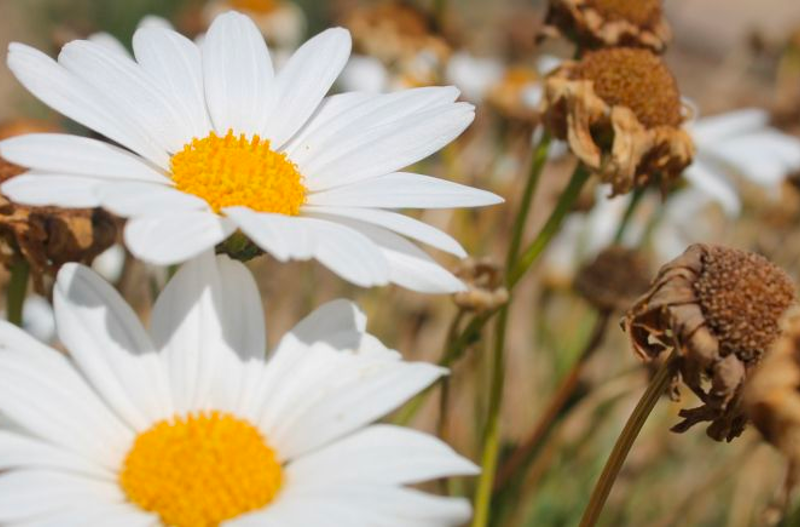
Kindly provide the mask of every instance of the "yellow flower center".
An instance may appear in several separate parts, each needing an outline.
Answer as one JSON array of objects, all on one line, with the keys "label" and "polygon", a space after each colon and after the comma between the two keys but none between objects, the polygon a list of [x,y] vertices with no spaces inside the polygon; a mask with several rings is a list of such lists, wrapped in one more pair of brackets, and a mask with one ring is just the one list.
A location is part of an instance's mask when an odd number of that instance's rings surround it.
[{"label": "yellow flower center", "polygon": [[302,176],[285,154],[272,151],[268,140],[261,140],[257,134],[248,140],[243,133],[237,137],[229,130],[226,136],[220,137],[213,133],[202,139],[194,139],[171,158],[171,173],[177,189],[204,199],[214,211],[219,213],[223,208],[233,206],[245,206],[257,211],[290,215],[297,215],[305,200],[306,192]]},{"label": "yellow flower center", "polygon": [[262,14],[268,14],[274,11],[278,8],[279,2],[276,0],[231,0],[230,4],[232,9],[238,10],[249,11]]},{"label": "yellow flower center", "polygon": [[138,436],[124,462],[118,481],[129,500],[148,511],[157,513],[165,526],[214,526],[245,513],[264,507],[274,499],[282,484],[282,469],[273,450],[267,445],[259,432],[250,424],[231,415],[214,411],[198,413],[159,422]]}]

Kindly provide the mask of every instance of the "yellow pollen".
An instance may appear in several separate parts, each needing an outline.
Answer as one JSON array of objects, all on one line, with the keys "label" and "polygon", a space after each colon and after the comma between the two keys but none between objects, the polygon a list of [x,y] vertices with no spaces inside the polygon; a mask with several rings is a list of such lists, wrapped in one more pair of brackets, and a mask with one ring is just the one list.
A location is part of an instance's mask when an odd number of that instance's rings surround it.
[{"label": "yellow pollen", "polygon": [[243,133],[237,137],[229,130],[226,136],[220,137],[213,133],[202,139],[194,139],[171,158],[171,173],[177,189],[204,199],[214,211],[219,213],[223,208],[233,206],[245,206],[257,211],[290,215],[297,215],[305,200],[306,190],[296,166],[283,154],[271,150],[269,140],[261,140],[257,134],[248,140]]},{"label": "yellow pollen", "polygon": [[130,501],[147,511],[157,513],[165,526],[214,526],[245,513],[264,507],[274,499],[282,484],[282,469],[273,450],[269,447],[254,426],[231,415],[214,411],[198,413],[159,422],[146,431],[139,434],[125,460],[119,478],[119,483]]}]

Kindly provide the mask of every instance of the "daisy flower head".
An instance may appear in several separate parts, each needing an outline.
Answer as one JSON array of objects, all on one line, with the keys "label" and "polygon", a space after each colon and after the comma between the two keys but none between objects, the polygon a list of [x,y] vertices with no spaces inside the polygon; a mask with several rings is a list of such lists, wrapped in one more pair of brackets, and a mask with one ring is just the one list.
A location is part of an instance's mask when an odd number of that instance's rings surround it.
[{"label": "daisy flower head", "polygon": [[279,261],[316,259],[346,280],[364,287],[392,283],[428,293],[460,291],[464,285],[407,239],[416,240],[461,257],[466,253],[452,237],[393,209],[471,207],[502,202],[496,195],[444,180],[400,170],[432,154],[457,137],[474,119],[474,107],[455,101],[460,93],[453,87],[431,87],[390,94],[347,93],[325,97],[350,56],[350,34],[341,27],[327,30],[302,45],[279,71],[275,72],[265,41],[250,18],[233,11],[216,17],[200,47],[167,27],[141,27],[133,38],[134,60],[88,40],[67,43],[56,61],[19,42],[11,44],[7,64],[24,86],[47,105],[120,145],[69,135],[37,134],[0,142],[1,156],[31,170],[3,185],[3,193],[23,203],[69,207],[102,206],[127,220],[125,242],[135,256],[155,265],[179,264],[222,242],[238,230]]},{"label": "daisy flower head", "polygon": [[53,293],[58,334],[70,357],[43,345],[9,323],[0,323],[0,409],[5,419],[0,428],[0,524],[9,525],[215,526],[220,525],[439,525],[464,523],[471,510],[465,499],[435,496],[403,486],[451,475],[474,475],[478,468],[436,438],[401,427],[370,424],[431,384],[445,369],[428,364],[406,362],[365,331],[365,315],[342,299],[323,306],[285,335],[266,361],[262,306],[253,279],[241,263],[207,252],[182,267],[156,301],[148,333],[115,290],[87,267],[71,263],[61,270]]}]

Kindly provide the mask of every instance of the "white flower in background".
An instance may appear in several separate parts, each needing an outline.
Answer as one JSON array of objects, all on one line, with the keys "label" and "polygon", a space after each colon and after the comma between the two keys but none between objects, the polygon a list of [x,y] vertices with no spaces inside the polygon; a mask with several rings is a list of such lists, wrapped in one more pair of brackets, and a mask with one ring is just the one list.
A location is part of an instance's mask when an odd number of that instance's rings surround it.
[{"label": "white flower in background", "polygon": [[460,89],[465,99],[474,103],[480,103],[489,88],[501,80],[505,70],[505,66],[499,59],[486,57],[477,57],[467,52],[460,51],[451,55],[446,68],[446,80]]},{"label": "white flower in background", "polygon": [[208,253],[186,264],[169,283],[154,306],[149,334],[115,290],[86,267],[68,263],[59,274],[54,294],[58,335],[70,353],[70,358],[38,342],[9,323],[0,322],[0,409],[5,419],[0,429],[0,524],[9,525],[215,526],[219,524],[265,526],[314,525],[437,525],[465,523],[471,514],[465,499],[433,496],[404,486],[452,475],[475,475],[479,469],[433,436],[391,425],[368,425],[401,405],[446,372],[435,365],[406,362],[365,331],[365,316],[347,301],[335,301],[320,308],[285,335],[269,359],[265,359],[264,318],[254,279],[242,264]]},{"label": "white flower in background", "polygon": [[728,215],[734,216],[740,214],[741,204],[733,176],[740,176],[777,196],[782,183],[791,172],[800,170],[800,140],[769,126],[769,116],[766,111],[758,109],[745,109],[699,119],[689,125],[689,130],[697,148],[694,162],[684,173],[685,178],[692,184],[718,201]]},{"label": "white flower in background", "polygon": [[126,255],[124,247],[119,244],[114,244],[94,259],[91,264],[92,268],[106,280],[112,283],[117,283],[121,277],[125,263]]},{"label": "white flower in background", "polygon": [[[33,294],[26,297],[23,305],[22,316],[22,328],[38,340],[44,343],[52,343],[55,337],[55,323],[53,309],[48,300],[38,295]],[[4,310],[0,315],[2,319],[7,319],[7,313]]]},{"label": "white flower in background", "polygon": [[475,118],[472,105],[455,102],[459,91],[451,87],[433,87],[383,95],[352,93],[324,97],[347,61],[351,47],[349,32],[340,28],[327,30],[304,44],[276,74],[264,40],[250,19],[233,11],[216,18],[200,47],[172,30],[146,27],[138,30],[132,41],[136,62],[90,41],[75,41],[65,45],[56,62],[35,49],[16,43],[10,45],[8,65],[25,87],[49,106],[131,151],[89,138],[57,134],[34,134],[0,142],[0,156],[32,170],[3,184],[2,192],[19,203],[68,207],[103,207],[126,219],[125,242],[134,255],[157,266],[183,262],[222,242],[238,229],[279,261],[316,259],[344,278],[362,287],[392,283],[423,292],[451,292],[463,289],[463,284],[405,237],[462,257],[466,252],[448,234],[392,210],[396,209],[468,207],[500,203],[497,195],[430,176],[397,171],[432,154],[457,137]]},{"label": "white flower in background", "polygon": [[262,34],[271,45],[287,50],[294,50],[301,43],[306,31],[306,19],[302,9],[291,1],[281,0],[213,0],[206,5],[204,11],[205,17],[210,23],[220,15],[230,10],[240,11],[252,19]]},{"label": "white flower in background", "polygon": [[[628,247],[638,247],[650,226],[649,222],[655,221],[652,248],[656,262],[663,263],[673,259],[694,242],[712,242],[720,237],[719,229],[722,225],[712,221],[712,217],[705,214],[715,200],[708,194],[690,187],[671,194],[667,202],[662,204],[661,196],[655,192],[646,194],[637,208],[623,235],[621,245]],[[553,241],[544,257],[544,274],[549,283],[560,286],[570,286],[580,266],[596,257],[598,253],[612,244],[624,215],[629,206],[632,195],[620,195],[610,198],[611,186],[602,185],[597,188],[595,206],[588,212],[572,213],[565,218],[563,228]]]},{"label": "white flower in background", "polygon": [[363,92],[375,94],[387,91],[390,85],[389,78],[389,72],[380,60],[374,57],[359,55],[351,55],[337,82],[344,91]]}]

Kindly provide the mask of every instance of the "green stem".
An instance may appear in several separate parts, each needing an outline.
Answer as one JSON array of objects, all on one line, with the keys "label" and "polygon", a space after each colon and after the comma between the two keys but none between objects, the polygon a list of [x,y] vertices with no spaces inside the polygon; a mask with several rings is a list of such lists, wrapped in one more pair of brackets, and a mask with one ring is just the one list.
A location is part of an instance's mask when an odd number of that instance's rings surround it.
[{"label": "green stem", "polygon": [[[512,239],[508,255],[508,263],[517,255],[530,211],[533,196],[548,158],[551,136],[545,132],[534,152],[528,177],[523,194],[519,212],[515,220],[512,233]],[[475,315],[457,337],[455,332],[448,332],[446,347],[438,364],[447,367],[462,357],[463,353],[478,337],[484,325],[490,320],[497,310],[492,310]],[[417,396],[396,415],[395,423],[402,425],[407,425],[423,406],[432,389],[429,389]],[[455,317],[460,321],[460,312]],[[451,323],[451,330],[456,327]]]},{"label": "green stem", "polygon": [[629,418],[608,459],[601,475],[594,489],[579,526],[595,526],[618,475],[629,453],[631,448],[643,426],[656,404],[667,389],[676,371],[678,364],[678,353],[674,350],[667,360],[661,365]]},{"label": "green stem", "polygon": [[588,361],[603,342],[607,330],[611,312],[603,311],[597,317],[590,337],[579,354],[576,362],[569,372],[561,381],[547,406],[529,435],[527,440],[520,444],[503,464],[497,476],[495,487],[495,492],[504,489],[515,477],[527,468],[533,454],[553,430],[560,420],[580,385],[581,376]]},{"label": "green stem", "polygon": [[571,209],[578,197],[583,186],[590,176],[590,172],[581,164],[575,170],[567,187],[561,195],[555,209],[535,239],[524,251],[509,275],[507,281],[509,289],[514,287],[547,247],[554,236],[559,232],[562,222]]},{"label": "green stem", "polygon": [[631,199],[615,234],[614,241],[615,244],[620,244],[622,241],[626,230],[632,218],[646,191],[646,187],[636,187],[632,193]]},{"label": "green stem", "polygon": [[11,275],[8,287],[7,296],[7,318],[9,322],[18,326],[22,327],[23,307],[27,291],[30,267],[27,261],[23,259],[19,259],[11,266]]},{"label": "green stem", "polygon": [[[506,334],[509,316],[510,301],[500,309],[495,332],[495,339],[491,369],[491,375],[487,424],[485,429],[481,462],[482,469],[475,495],[475,513],[472,526],[485,526],[489,521],[492,493],[499,454],[500,438],[500,417],[505,381],[505,354]],[[524,196],[524,201],[514,227],[506,264],[506,285],[510,292],[515,286],[559,230],[564,217],[571,208],[578,196],[583,185],[589,176],[589,172],[579,165],[550,217],[531,245],[518,261],[519,249],[524,228],[530,208],[531,199],[546,159],[546,149],[542,160],[535,156],[533,167],[542,164],[538,170],[532,170]],[[549,137],[544,137],[543,143],[549,143]]]}]

